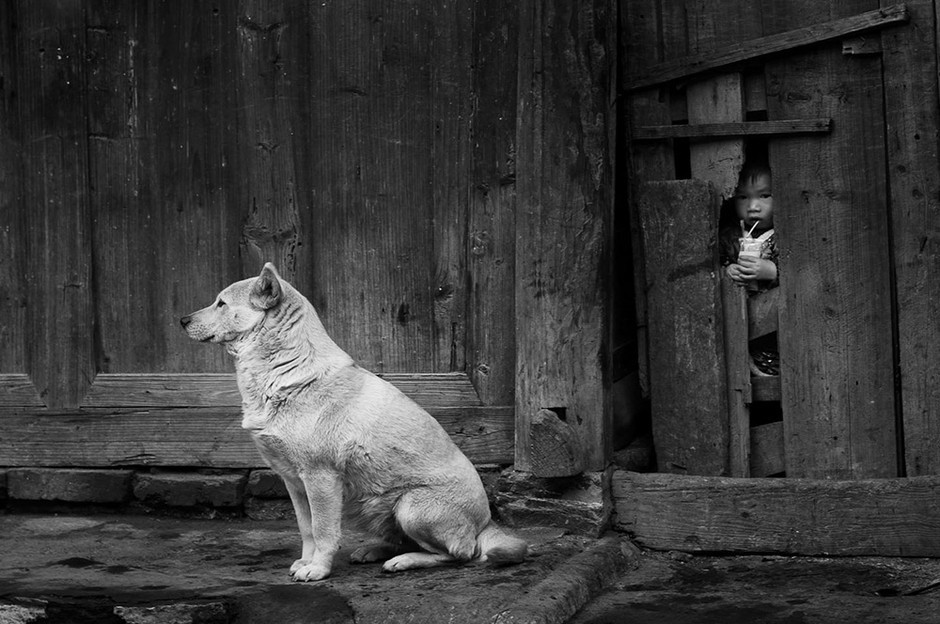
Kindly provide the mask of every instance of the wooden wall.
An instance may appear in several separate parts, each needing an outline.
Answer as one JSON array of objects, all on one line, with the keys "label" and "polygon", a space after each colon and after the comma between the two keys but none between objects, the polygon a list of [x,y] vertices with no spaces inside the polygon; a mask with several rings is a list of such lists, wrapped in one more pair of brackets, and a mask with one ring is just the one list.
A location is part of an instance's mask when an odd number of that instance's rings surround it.
[{"label": "wooden wall", "polygon": [[[252,451],[219,452],[219,440],[233,441],[228,424],[239,403],[224,350],[192,343],[179,328],[178,317],[207,304],[224,285],[256,273],[268,259],[313,302],[334,338],[365,367],[390,376],[430,408],[459,437],[472,430],[471,453],[480,461],[513,461],[515,158],[518,12],[495,2],[312,3],[296,0],[176,3],[91,0],[53,3],[11,2],[0,8],[2,123],[0,127],[0,338],[0,400],[6,416],[0,464],[130,462],[207,465],[256,463]],[[59,458],[48,450],[62,430],[65,414],[81,417],[83,433]],[[173,433],[168,446],[155,440],[187,419],[207,431],[207,445]],[[119,438],[131,435],[101,458],[82,447],[96,435]],[[40,441],[13,433],[27,422]]]},{"label": "wooden wall", "polygon": [[[0,372],[0,465],[252,465],[259,461],[237,429],[238,397],[224,350],[192,343],[178,327],[178,317],[207,304],[224,285],[254,274],[269,260],[315,304],[334,339],[365,367],[385,375],[431,410],[475,461],[530,464],[529,422],[543,408],[562,408],[583,469],[603,470],[610,452],[610,235],[612,227],[616,29],[613,4],[603,0],[575,10],[561,2],[543,10],[498,0],[307,2],[303,0],[204,0],[183,5],[162,1],[23,2],[0,6]],[[523,444],[515,445],[517,407]]]},{"label": "wooden wall", "polygon": [[[721,155],[714,147],[760,135],[766,142],[774,178],[775,223],[781,245],[779,335],[782,368],[777,396],[783,413],[782,430],[774,438],[788,477],[851,478],[937,474],[936,357],[931,346],[940,329],[931,311],[936,295],[937,256],[932,242],[938,219],[938,172],[937,3],[928,0],[896,5],[869,0],[836,3],[795,0],[753,3],[728,0],[677,3],[647,0],[620,5],[628,59],[624,81],[629,111],[635,220],[643,230],[642,196],[650,181],[690,177],[712,181],[725,198],[746,149]],[[727,387],[730,406],[718,426],[710,372],[697,374],[702,383],[689,385],[683,372],[651,361],[648,380],[655,407],[658,393],[667,406],[653,421],[666,445],[657,447],[661,469],[696,474],[736,474],[734,398],[737,390],[750,403],[757,395],[757,386]],[[648,316],[651,354],[682,348],[673,338],[653,344],[654,323],[675,312],[668,296],[656,298],[659,289],[671,287],[668,270],[649,266],[651,235],[645,231],[647,248],[636,263],[647,263],[639,313]],[[679,239],[696,240],[691,231],[712,227],[664,200]],[[688,464],[690,449],[701,450],[702,437],[731,441],[706,461]],[[688,360],[711,372],[715,357],[704,347]],[[702,86],[712,112],[702,117]],[[712,256],[715,279],[705,288],[717,288],[718,260]],[[705,168],[696,157],[713,149]],[[669,403],[676,393],[684,393],[684,401]]]}]

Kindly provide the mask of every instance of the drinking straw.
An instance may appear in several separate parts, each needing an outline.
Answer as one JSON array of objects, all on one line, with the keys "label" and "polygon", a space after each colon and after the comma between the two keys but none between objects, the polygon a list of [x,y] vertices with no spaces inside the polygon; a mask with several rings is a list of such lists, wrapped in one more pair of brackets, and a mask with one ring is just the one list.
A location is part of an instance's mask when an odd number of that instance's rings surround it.
[{"label": "drinking straw", "polygon": [[761,222],[758,219],[752,226],[750,230],[747,233],[747,238],[752,238],[752,234],[757,225]]}]

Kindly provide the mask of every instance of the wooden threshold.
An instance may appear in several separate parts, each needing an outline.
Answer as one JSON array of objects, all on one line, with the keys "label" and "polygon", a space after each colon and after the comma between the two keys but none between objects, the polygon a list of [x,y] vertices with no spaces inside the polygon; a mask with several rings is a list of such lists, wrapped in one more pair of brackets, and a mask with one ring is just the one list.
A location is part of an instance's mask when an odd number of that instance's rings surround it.
[{"label": "wooden threshold", "polygon": [[657,550],[675,550],[691,552],[764,553],[807,555],[938,557],[940,551],[940,476],[844,481],[797,479],[746,479],[650,474],[616,471],[613,478],[613,495],[616,512],[615,527],[631,535],[640,545]]}]

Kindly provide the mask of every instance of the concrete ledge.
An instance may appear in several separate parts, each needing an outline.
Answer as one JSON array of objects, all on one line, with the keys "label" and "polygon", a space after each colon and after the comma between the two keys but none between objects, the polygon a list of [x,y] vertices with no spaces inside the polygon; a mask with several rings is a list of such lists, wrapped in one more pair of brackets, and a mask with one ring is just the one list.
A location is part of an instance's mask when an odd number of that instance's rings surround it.
[{"label": "concrete ledge", "polygon": [[627,539],[617,536],[608,536],[600,540],[581,553],[562,563],[545,579],[536,584],[520,599],[493,617],[490,624],[563,624],[624,572],[635,560],[640,552]]},{"label": "concrete ledge", "polygon": [[235,507],[243,505],[246,479],[246,475],[240,473],[212,475],[193,473],[159,473],[140,473],[135,476],[133,487],[134,496],[145,503],[177,507],[189,507],[199,505],[207,505],[213,507]]},{"label": "concrete ledge", "polygon": [[97,503],[124,503],[129,497],[131,479],[133,474],[131,470],[80,469],[23,468],[8,469],[7,478],[8,496],[13,499],[36,501],[51,501]]}]

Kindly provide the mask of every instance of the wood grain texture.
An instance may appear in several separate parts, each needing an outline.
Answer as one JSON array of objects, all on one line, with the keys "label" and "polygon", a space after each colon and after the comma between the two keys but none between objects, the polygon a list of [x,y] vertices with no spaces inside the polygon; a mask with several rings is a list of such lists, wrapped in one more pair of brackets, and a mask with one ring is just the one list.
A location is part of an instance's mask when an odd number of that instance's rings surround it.
[{"label": "wood grain texture", "polygon": [[[889,241],[885,163],[883,100],[880,58],[859,56],[845,57],[836,49],[796,53],[766,66],[768,114],[773,118],[832,117],[834,131],[824,138],[780,137],[769,146],[774,179],[775,217],[780,246],[781,296],[779,341],[788,476],[838,479],[897,476],[897,469]],[[773,6],[776,12],[765,15],[767,27],[791,28],[794,24],[832,17],[828,4],[805,1]],[[870,1],[833,4],[836,15],[850,15],[871,7]]]},{"label": "wood grain texture", "polygon": [[[91,408],[126,407],[241,407],[241,397],[233,374],[166,374],[148,373],[144,374],[100,374],[83,402],[82,407]],[[481,403],[467,375],[460,373],[423,374],[390,373],[380,375],[424,408],[443,407],[476,406]],[[19,389],[16,396],[22,396],[25,390]],[[10,400],[4,404],[17,405]]]},{"label": "wood grain texture", "polygon": [[752,389],[749,362],[747,293],[722,271],[719,277],[720,284],[722,335],[724,343],[724,359],[726,370],[729,442],[729,475],[735,477],[745,477],[750,475],[752,441],[750,439],[750,405],[752,401]]},{"label": "wood grain texture", "polygon": [[82,5],[74,3],[58,3],[51,9],[37,3],[21,2],[16,4],[19,34],[17,88],[22,141],[24,203],[16,208],[25,214],[26,242],[24,247],[28,308],[26,339],[28,372],[45,404],[54,407],[76,407],[95,377],[90,214],[87,172],[88,139],[85,130],[85,23]]},{"label": "wood grain texture", "polygon": [[642,186],[638,205],[645,242],[648,290],[650,354],[650,386],[653,434],[659,471],[711,475],[727,474],[729,467],[729,437],[723,339],[721,330],[722,310],[717,275],[717,222],[718,198],[711,184],[698,180],[648,182]]},{"label": "wood grain texture", "polygon": [[515,297],[497,295],[514,291],[516,229],[516,149],[515,144],[517,91],[519,12],[515,10],[506,11],[490,2],[473,2],[473,51],[472,88],[476,98],[470,125],[470,158],[468,246],[468,303],[467,370],[485,404],[512,404],[515,392]]},{"label": "wood grain texture", "polygon": [[517,152],[516,285],[515,289],[517,382],[516,391],[517,437],[516,468],[530,471],[530,423],[540,410],[564,408],[583,445],[585,470],[601,470],[606,466],[611,444],[609,317],[609,236],[612,220],[613,146],[609,138],[616,49],[612,5],[605,0],[577,4],[528,0],[520,4],[520,50]]},{"label": "wood grain texture", "polygon": [[940,307],[940,283],[936,269],[940,260],[940,180],[936,139],[940,122],[940,105],[937,94],[937,57],[936,2],[915,0],[907,3],[911,21],[908,27],[884,31],[881,37],[887,128],[887,153],[897,301],[897,332],[902,404],[906,472],[908,476],[940,474],[940,344],[935,330],[937,311]]},{"label": "wood grain texture", "polygon": [[936,477],[842,481],[794,479],[742,479],[648,475],[618,471],[613,477],[613,494],[616,511],[615,527],[627,532],[639,543],[647,548],[699,552],[765,553],[854,556],[868,555],[891,556],[940,556],[940,501],[935,494],[940,483]]},{"label": "wood grain texture", "polygon": [[805,120],[742,121],[734,122],[682,124],[658,126],[642,126],[635,129],[632,138],[637,141],[658,140],[673,138],[705,138],[772,135],[781,134],[828,133],[831,129],[831,119],[809,119]]},{"label": "wood grain texture", "polygon": [[[241,429],[239,409],[232,407],[227,409],[210,408],[126,410],[106,409],[84,409],[79,411],[40,413],[27,413],[17,410],[0,410],[0,465],[59,466],[104,466],[145,465],[230,468],[265,466],[248,434]],[[509,407],[451,407],[431,409],[431,413],[442,425],[469,458],[476,463],[511,463],[513,455],[513,409]]]},{"label": "wood grain texture", "polygon": [[[633,90],[658,85],[709,71],[713,71],[782,52],[840,38],[857,33],[907,21],[908,17],[907,8],[905,4],[895,4],[890,6],[802,27],[724,46],[707,52],[690,55],[646,67],[642,72],[630,76],[626,89]],[[790,23],[806,22],[805,15],[794,12],[790,15],[795,18]]]},{"label": "wood grain texture", "polygon": [[3,156],[0,160],[0,345],[0,374],[27,374],[26,344],[27,330],[27,289],[25,279],[26,254],[24,249],[26,241],[25,214],[21,208],[23,204],[22,137],[18,116],[18,67],[16,50],[15,5],[9,2],[0,4],[0,75],[3,79],[0,83],[0,152]]}]

